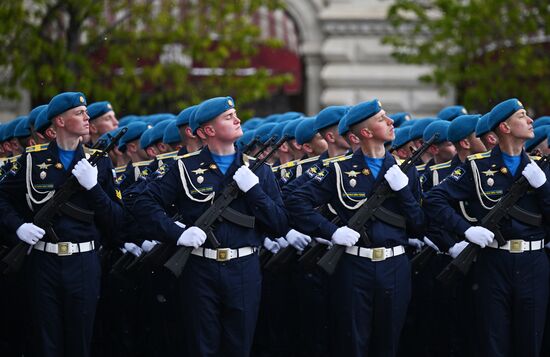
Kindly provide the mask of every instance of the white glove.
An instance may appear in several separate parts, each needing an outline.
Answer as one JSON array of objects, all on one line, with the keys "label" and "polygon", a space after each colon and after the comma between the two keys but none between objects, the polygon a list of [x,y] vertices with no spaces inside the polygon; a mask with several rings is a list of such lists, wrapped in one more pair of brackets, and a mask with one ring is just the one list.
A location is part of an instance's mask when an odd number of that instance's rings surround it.
[{"label": "white glove", "polygon": [[185,229],[186,227],[186,225],[181,222],[177,221],[173,222],[178,226]]},{"label": "white glove", "polygon": [[550,249],[550,242],[546,243],[545,247],[546,249]]},{"label": "white glove", "polygon": [[522,171],[522,175],[525,176],[531,186],[536,189],[542,186],[547,180],[546,176],[544,172],[535,162],[531,160],[531,162],[525,166],[524,170]]},{"label": "white glove", "polygon": [[282,250],[283,249],[289,246],[288,240],[287,242],[286,239],[282,237],[275,239],[278,244]]},{"label": "white glove", "polygon": [[408,245],[418,250],[422,249],[425,243],[422,241],[418,239],[413,238],[409,238],[408,241]]},{"label": "white glove", "polygon": [[259,183],[259,178],[247,167],[243,165],[236,171],[233,177],[238,186],[240,190],[246,193],[254,186]]},{"label": "white glove", "polygon": [[321,244],[331,247],[333,245],[331,241],[318,237],[314,237],[315,240],[320,244]]},{"label": "white glove", "polygon": [[97,167],[93,166],[83,157],[73,168],[72,173],[77,179],[81,186],[88,190],[92,189],[97,183],[98,170]]},{"label": "white glove", "polygon": [[285,238],[288,242],[292,246],[299,251],[303,251],[303,250],[311,241],[311,237],[295,230],[291,229],[286,235]]},{"label": "white glove", "polygon": [[127,242],[125,243],[124,244],[124,248],[133,255],[137,257],[139,257],[142,253],[143,252],[141,248],[135,244],[133,243]]},{"label": "white glove", "polygon": [[469,243],[466,241],[462,241],[455,244],[451,247],[449,248],[448,252],[454,260],[466,247]]},{"label": "white glove", "polygon": [[424,241],[426,245],[427,245],[433,249],[437,252],[440,252],[439,248],[429,239],[426,237],[424,237]]},{"label": "white glove", "polygon": [[154,246],[155,246],[160,243],[159,242],[155,240],[149,241],[150,240],[146,240],[142,243],[141,248],[146,253],[152,250]]},{"label": "white glove", "polygon": [[184,231],[178,239],[177,245],[181,245],[186,246],[197,248],[205,242],[206,238],[206,234],[203,230],[196,226],[192,226]]},{"label": "white glove", "polygon": [[346,226],[339,227],[333,234],[332,239],[333,243],[336,244],[346,246],[353,246],[358,240],[361,234],[353,230]]},{"label": "white glove", "polygon": [[276,254],[280,249],[280,247],[278,243],[266,237],[264,240],[263,246],[269,251],[274,254]]},{"label": "white glove", "polygon": [[16,230],[16,234],[20,240],[30,245],[36,244],[45,235],[45,231],[41,228],[37,226],[32,223],[24,223]]},{"label": "white glove", "polygon": [[387,170],[384,176],[393,191],[398,191],[402,189],[408,185],[409,178],[403,173],[397,164],[395,164]]},{"label": "white glove", "polygon": [[467,229],[464,234],[469,241],[478,245],[483,248],[492,242],[494,237],[494,233],[483,227],[479,226],[474,226]]}]

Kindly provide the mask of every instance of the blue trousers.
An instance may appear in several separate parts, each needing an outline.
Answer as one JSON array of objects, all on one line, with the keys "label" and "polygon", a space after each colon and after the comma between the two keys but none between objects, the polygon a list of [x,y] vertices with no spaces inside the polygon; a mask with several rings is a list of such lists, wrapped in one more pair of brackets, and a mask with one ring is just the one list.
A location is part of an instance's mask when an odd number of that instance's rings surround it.
[{"label": "blue trousers", "polygon": [[478,286],[475,297],[479,327],[479,356],[509,356],[538,357],[540,353],[549,295],[549,264],[547,256],[543,250],[513,254],[503,250],[484,248],[481,253],[475,266],[474,277]]},{"label": "blue trousers", "polygon": [[208,259],[191,255],[184,270],[181,280],[186,331],[189,356],[229,356],[242,357],[250,355],[258,313],[261,291],[261,278],[258,255],[254,254],[248,256],[231,260],[223,263]]},{"label": "blue trousers", "polygon": [[411,294],[411,273],[409,259],[404,255],[399,256],[378,262],[373,262],[365,258],[344,254],[330,282],[331,316],[330,333],[333,337],[331,341],[331,355],[336,356],[395,356],[397,352],[400,334],[406,317],[407,307]]},{"label": "blue trousers", "polygon": [[27,281],[30,295],[31,321],[35,335],[33,341],[35,348],[36,355],[45,357],[74,356],[80,356],[85,357],[90,355],[93,326],[100,287],[100,265],[98,257],[95,251],[60,257],[54,254],[33,250],[28,259]]}]

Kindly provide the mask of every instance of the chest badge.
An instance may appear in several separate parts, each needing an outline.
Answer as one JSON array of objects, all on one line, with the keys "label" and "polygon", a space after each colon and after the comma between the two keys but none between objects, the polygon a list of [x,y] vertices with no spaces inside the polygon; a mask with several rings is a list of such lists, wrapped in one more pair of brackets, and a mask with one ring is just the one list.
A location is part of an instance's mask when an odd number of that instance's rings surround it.
[{"label": "chest badge", "polygon": [[63,169],[63,164],[58,162],[58,163],[55,164],[54,167],[59,170]]},{"label": "chest badge", "polygon": [[366,168],[362,170],[362,173],[366,176],[370,175],[370,170]]},{"label": "chest badge", "polygon": [[209,167],[210,169],[215,170],[217,167],[217,165],[215,164],[211,164]]},{"label": "chest badge", "polygon": [[198,168],[200,169],[192,170],[192,172],[196,175],[203,175],[207,170],[208,169]]},{"label": "chest badge", "polygon": [[494,185],[494,179],[492,178],[488,178],[487,181],[487,185],[491,187]]},{"label": "chest badge", "polygon": [[356,170],[352,170],[344,173],[350,178],[354,178],[358,176],[359,172],[355,171]]},{"label": "chest badge", "polygon": [[48,164],[45,162],[42,163],[37,165],[36,166],[41,170],[46,170],[53,164]]},{"label": "chest badge", "polygon": [[47,173],[45,171],[41,171],[39,175],[40,179],[44,180],[47,176]]},{"label": "chest badge", "polygon": [[353,179],[350,179],[349,183],[351,187],[355,187],[357,183],[357,182],[356,180],[352,178]]},{"label": "chest badge", "polygon": [[497,171],[489,169],[490,170],[482,171],[482,173],[486,175],[484,176],[491,177],[489,176],[494,176]]},{"label": "chest badge", "polygon": [[500,170],[501,173],[503,174],[507,174],[508,170],[506,167],[502,167]]},{"label": "chest badge", "polygon": [[197,178],[197,182],[200,184],[202,184],[204,181],[204,177],[202,176],[198,176]]}]

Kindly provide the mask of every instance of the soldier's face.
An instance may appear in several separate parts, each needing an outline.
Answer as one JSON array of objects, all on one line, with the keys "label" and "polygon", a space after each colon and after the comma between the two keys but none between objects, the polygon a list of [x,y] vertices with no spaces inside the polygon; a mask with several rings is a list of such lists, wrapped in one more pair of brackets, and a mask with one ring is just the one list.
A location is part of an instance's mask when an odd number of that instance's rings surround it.
[{"label": "soldier's face", "polygon": [[85,135],[89,135],[89,117],[87,111],[86,106],[81,106],[70,109],[61,115],[63,119],[64,126],[64,130],[74,135],[78,135],[80,136]]},{"label": "soldier's face", "polygon": [[374,116],[368,119],[367,128],[372,132],[372,138],[384,142],[393,140],[395,137],[393,124],[393,120],[387,116],[385,111],[382,110]]},{"label": "soldier's face", "polygon": [[215,136],[217,140],[228,142],[233,142],[240,138],[243,134],[240,124],[240,120],[238,117],[235,109],[229,109],[214,119],[210,125],[211,125],[215,132]]},{"label": "soldier's face", "polygon": [[105,114],[93,120],[90,124],[95,127],[97,131],[96,135],[103,135],[103,134],[118,128],[118,121],[113,111],[110,111]]},{"label": "soldier's face", "polygon": [[523,139],[527,140],[534,137],[533,120],[529,117],[524,109],[519,109],[521,110],[516,111],[513,115],[504,122],[510,129],[510,133],[515,137],[519,139]]}]

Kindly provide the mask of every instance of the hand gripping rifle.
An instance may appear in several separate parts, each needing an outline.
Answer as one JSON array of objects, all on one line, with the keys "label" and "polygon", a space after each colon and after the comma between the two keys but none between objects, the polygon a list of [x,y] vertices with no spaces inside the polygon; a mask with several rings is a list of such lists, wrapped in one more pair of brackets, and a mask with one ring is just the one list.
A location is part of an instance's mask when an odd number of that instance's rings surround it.
[{"label": "hand gripping rifle", "polygon": [[[508,191],[490,211],[481,220],[480,225],[494,233],[494,238],[498,243],[499,247],[507,243],[500,231],[500,222],[506,217],[512,214],[515,203],[524,196],[531,187],[527,179],[523,175],[511,185]],[[466,247],[456,258],[452,260],[436,278],[439,281],[444,284],[450,284],[458,278],[459,274],[466,275],[471,267],[482,248],[478,245],[474,243],[470,243]],[[539,165],[543,170],[548,164],[550,155],[545,155],[539,161]]]},{"label": "hand gripping rifle", "polygon": [[[218,197],[206,211],[195,221],[193,225],[198,227],[205,232],[209,241],[213,248],[218,248],[220,244],[213,233],[214,229],[214,224],[221,219],[225,219],[233,222],[242,215],[229,207],[232,202],[240,196],[241,192],[236,182],[233,179],[221,192]],[[176,252],[163,266],[169,270],[177,277],[179,277],[194,247],[180,246]],[[250,169],[254,172],[264,164],[277,150],[282,144],[288,140],[288,136],[283,136],[272,148],[272,150],[263,158],[255,161]],[[271,146],[273,138],[263,145],[264,147]],[[249,222],[248,226],[253,228],[253,222]]]},{"label": "hand gripping rifle", "polygon": [[[393,192],[391,188],[386,180],[381,180],[372,193],[370,197],[357,211],[348,221],[347,226],[355,231],[360,233],[365,245],[371,245],[371,241],[366,232],[365,225],[368,221],[376,217],[381,214],[388,215],[395,215],[387,210],[383,209],[382,205],[385,201]],[[318,262],[318,266],[330,275],[333,274],[340,259],[345,251],[346,247],[339,245],[335,245],[330,249],[324,255]],[[399,166],[402,172],[406,173],[420,158],[437,138],[438,134],[434,134],[430,139],[424,142],[424,144]]]},{"label": "hand gripping rifle", "polygon": [[[84,217],[88,215],[79,214],[83,210],[69,203],[69,199],[78,191],[82,189],[75,175],[71,175],[61,186],[56,192],[51,199],[46,202],[36,213],[33,220],[34,224],[44,229],[54,244],[60,241],[53,228],[53,223],[56,216],[60,214],[65,214],[73,216],[77,215]],[[31,246],[24,242],[19,242],[2,260],[7,266],[5,272],[15,271],[19,270],[25,257]],[[124,128],[113,137],[108,145],[101,150],[95,151],[88,160],[92,166],[96,166],[100,159],[106,155],[112,150],[122,136],[128,129]],[[102,139],[94,145],[93,149],[102,148],[105,143]]]}]

